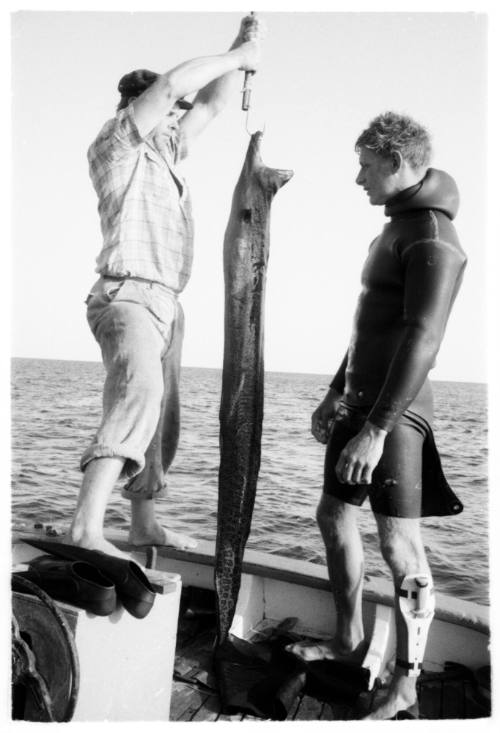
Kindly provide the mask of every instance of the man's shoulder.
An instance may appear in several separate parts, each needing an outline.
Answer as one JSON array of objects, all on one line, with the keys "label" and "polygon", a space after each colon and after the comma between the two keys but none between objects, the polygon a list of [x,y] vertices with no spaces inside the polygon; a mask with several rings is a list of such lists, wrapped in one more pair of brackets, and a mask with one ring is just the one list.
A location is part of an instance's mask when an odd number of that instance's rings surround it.
[{"label": "man's shoulder", "polygon": [[136,126],[133,111],[132,104],[127,107],[118,111],[114,117],[107,120],[90,146],[87,152],[87,156],[90,163],[100,159],[112,159],[123,158],[124,155],[137,152],[143,141]]},{"label": "man's shoulder", "polygon": [[438,209],[423,209],[412,212],[412,216],[398,221],[391,226],[394,244],[394,253],[403,261],[411,252],[412,258],[420,253],[424,257],[429,256],[429,250],[445,248],[452,258],[465,259],[465,254],[461,246],[457,232],[453,223],[447,215]]},{"label": "man's shoulder", "polygon": [[87,156],[90,159],[98,154],[100,148],[110,140],[114,128],[116,124],[116,117],[107,120],[101,128],[96,136],[89,146]]},{"label": "man's shoulder", "polygon": [[458,244],[458,236],[454,225],[450,218],[442,211],[438,209],[421,209],[413,211],[408,217],[405,217],[391,223],[390,228],[397,233],[401,240],[408,243],[425,240],[429,241],[433,240],[438,241],[445,238]]}]

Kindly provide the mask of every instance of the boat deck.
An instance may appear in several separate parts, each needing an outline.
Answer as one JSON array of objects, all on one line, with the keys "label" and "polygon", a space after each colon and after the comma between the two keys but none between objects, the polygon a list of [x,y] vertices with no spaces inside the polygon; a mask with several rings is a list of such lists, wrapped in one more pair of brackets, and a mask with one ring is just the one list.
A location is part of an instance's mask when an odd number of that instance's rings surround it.
[{"label": "boat deck", "polygon": [[[183,573],[187,581],[182,589],[177,634],[170,712],[170,721],[236,721],[263,720],[247,714],[228,715],[223,713],[212,668],[215,633],[215,592],[198,582],[204,573],[211,576],[213,547],[208,547],[204,556],[197,557],[192,583],[188,572],[191,558],[179,551],[168,551],[169,572]],[[491,715],[489,665],[472,670],[455,662],[452,656],[443,671],[434,671],[438,666],[434,663],[433,672],[424,669],[418,681],[419,715],[420,719],[469,719],[486,718]],[[344,685],[344,692],[332,691],[331,678],[321,691],[321,699],[301,691],[288,710],[287,720],[309,721],[316,720],[355,720],[368,714],[385,691],[380,685],[371,692],[359,694],[353,706],[345,697],[351,690]],[[275,572],[274,578],[282,582],[290,579],[283,568],[276,570],[265,565],[255,551],[248,561],[246,571],[257,574],[262,567],[266,578]],[[318,584],[328,593],[327,579],[319,577],[319,567],[293,569],[293,578],[313,580],[316,585],[308,585],[312,593]],[[477,607],[467,610],[482,635],[487,639],[487,626]],[[253,631],[256,641],[262,641],[273,625],[269,619],[264,618]],[[274,636],[284,633],[297,639],[303,637],[293,633],[294,627],[281,622]],[[288,611],[290,605],[284,602],[273,618],[280,617],[282,610]],[[488,654],[479,654],[475,657],[484,664],[489,658]],[[467,645],[477,643],[477,636],[468,637]],[[446,618],[447,608],[443,605],[441,609],[441,620]],[[472,657],[462,654],[459,658],[463,661]],[[123,541],[120,549],[128,549]],[[448,659],[442,654],[439,659]],[[159,684],[164,685],[162,677]]]},{"label": "boat deck", "polygon": [[[171,721],[236,721],[263,720],[247,714],[226,715],[221,712],[221,705],[212,671],[213,646],[215,635],[214,616],[205,611],[200,614],[186,612],[186,605],[181,603],[172,692],[170,717]],[[467,719],[488,717],[491,713],[488,697],[481,693],[476,676],[468,669],[460,665],[454,665],[444,673],[422,673],[418,681],[419,719]],[[306,694],[299,694],[288,712],[287,720],[307,721],[316,720],[355,720],[369,713],[384,690],[376,687],[372,692],[360,694],[355,708],[347,704],[317,699]]]}]

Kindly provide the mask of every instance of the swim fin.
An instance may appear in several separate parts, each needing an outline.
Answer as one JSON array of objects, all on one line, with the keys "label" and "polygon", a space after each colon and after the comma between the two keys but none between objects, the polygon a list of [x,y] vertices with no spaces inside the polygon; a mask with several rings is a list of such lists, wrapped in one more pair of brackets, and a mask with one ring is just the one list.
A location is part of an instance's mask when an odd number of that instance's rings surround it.
[{"label": "swim fin", "polygon": [[363,692],[367,692],[369,688],[370,676],[370,670],[356,664],[338,660],[325,659],[306,662],[306,693],[322,701],[354,705],[359,695]]},{"label": "swim fin", "polygon": [[227,713],[244,712],[252,715],[274,720],[285,720],[288,712],[297,696],[303,688],[305,683],[304,664],[283,649],[286,641],[278,640],[271,642],[249,642],[230,635],[226,640],[215,649],[214,668],[220,694],[223,712]]},{"label": "swim fin", "polygon": [[75,561],[63,560],[43,555],[30,561],[28,571],[15,571],[13,575],[30,580],[54,599],[68,603],[100,616],[107,616],[115,610],[117,598],[114,584],[94,566],[81,560]]},{"label": "swim fin", "polygon": [[153,606],[155,596],[155,592],[139,565],[133,561],[113,556],[100,551],[88,549],[62,543],[40,540],[25,539],[25,542],[43,551],[68,560],[81,560],[91,564],[103,573],[116,586],[116,593],[124,608],[135,618],[142,619],[148,614]]}]

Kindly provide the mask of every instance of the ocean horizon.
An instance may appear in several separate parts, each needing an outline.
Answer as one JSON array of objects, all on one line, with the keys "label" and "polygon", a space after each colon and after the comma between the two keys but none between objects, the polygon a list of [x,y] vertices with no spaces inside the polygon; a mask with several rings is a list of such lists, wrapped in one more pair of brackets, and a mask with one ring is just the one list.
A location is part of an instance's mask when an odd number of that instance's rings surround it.
[{"label": "ocean horizon", "polygon": [[[38,521],[64,530],[68,526],[81,482],[78,459],[99,425],[104,368],[99,361],[14,357],[11,361],[12,393],[12,521],[28,528]],[[316,505],[321,492],[324,449],[310,434],[310,415],[325,393],[331,375],[267,371],[266,375],[261,467],[256,501],[248,547],[265,552],[325,564],[324,549],[315,518]],[[489,601],[488,480],[487,433],[487,385],[483,382],[452,382],[433,380],[435,399],[435,435],[447,479],[465,506],[464,513],[451,517],[434,517],[422,519],[422,531],[437,591],[487,605]],[[170,528],[209,540],[215,540],[219,454],[219,408],[222,371],[219,367],[181,367],[181,397],[182,425],[179,449],[168,476],[169,497],[157,506],[160,516]],[[360,525],[364,542],[366,576],[391,578],[380,556],[375,522],[367,504],[360,510]],[[114,491],[106,515],[106,526],[112,529],[128,528],[128,502]]]},{"label": "ocean horizon", "polygon": [[[51,362],[65,362],[87,364],[94,364],[102,367],[102,361],[93,359],[73,359],[65,357],[39,357],[10,355],[11,362],[15,360],[50,361]],[[303,376],[310,376],[325,377],[331,380],[332,373],[312,371],[308,372],[280,369],[266,369],[264,373],[279,375],[279,374]],[[432,383],[449,383],[479,385],[483,385],[487,388],[488,382],[485,380],[455,379],[451,380],[441,379],[431,379]],[[205,369],[211,371],[221,371],[223,367],[209,366],[203,366],[187,364],[182,364],[181,369]]]}]

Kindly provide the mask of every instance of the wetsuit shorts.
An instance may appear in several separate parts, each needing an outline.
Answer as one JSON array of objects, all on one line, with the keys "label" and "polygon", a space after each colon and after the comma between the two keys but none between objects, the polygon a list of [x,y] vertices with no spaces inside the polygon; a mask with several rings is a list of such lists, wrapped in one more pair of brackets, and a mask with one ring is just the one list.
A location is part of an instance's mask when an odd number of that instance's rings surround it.
[{"label": "wetsuit shorts", "polygon": [[430,425],[416,413],[406,411],[386,437],[383,454],[373,473],[371,484],[352,484],[340,483],[334,470],[341,452],[349,440],[358,434],[366,420],[369,409],[356,408],[342,402],[336,414],[326,451],[323,492],[352,505],[361,506],[368,496],[373,511],[382,515],[406,518],[458,514],[464,508],[449,486],[444,475]]}]

